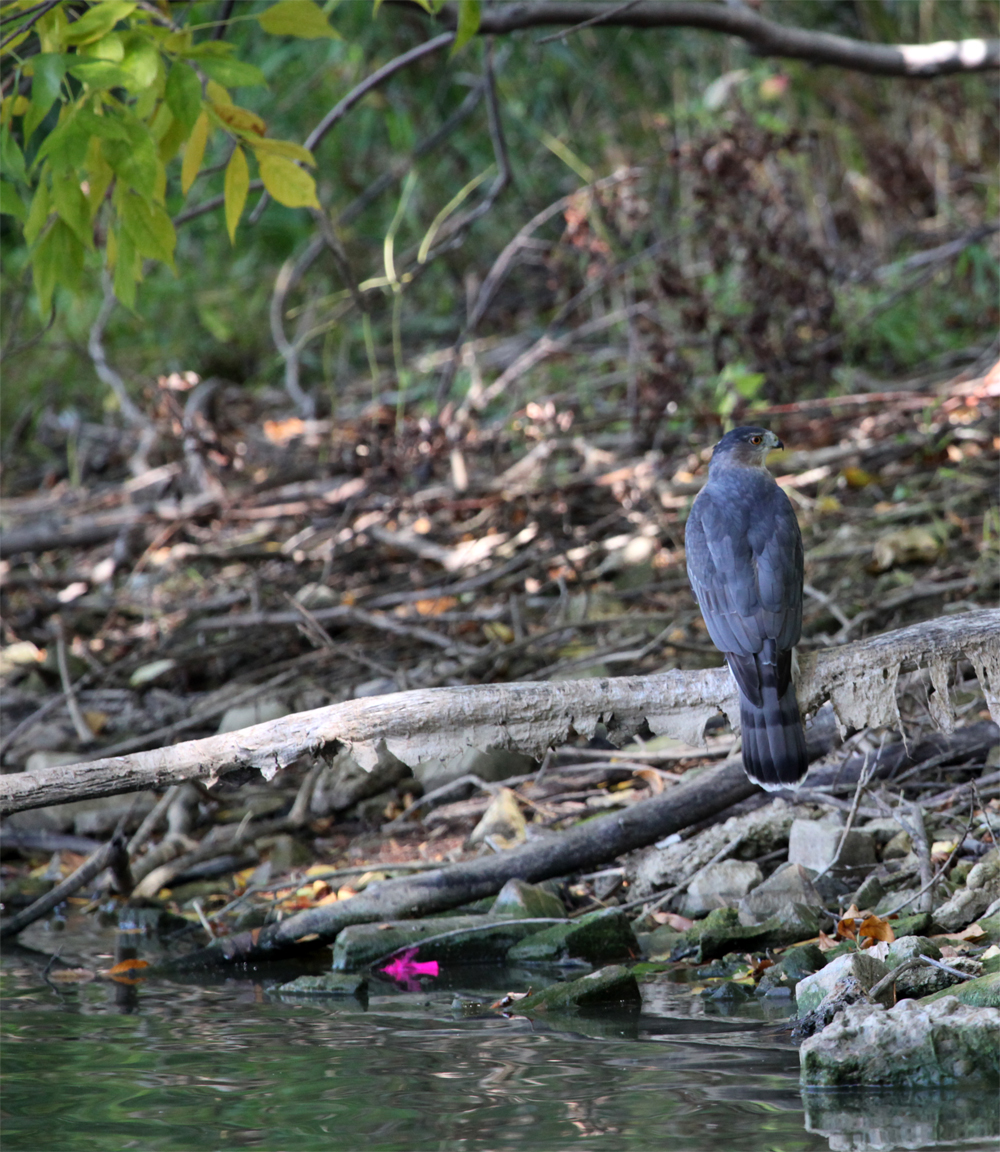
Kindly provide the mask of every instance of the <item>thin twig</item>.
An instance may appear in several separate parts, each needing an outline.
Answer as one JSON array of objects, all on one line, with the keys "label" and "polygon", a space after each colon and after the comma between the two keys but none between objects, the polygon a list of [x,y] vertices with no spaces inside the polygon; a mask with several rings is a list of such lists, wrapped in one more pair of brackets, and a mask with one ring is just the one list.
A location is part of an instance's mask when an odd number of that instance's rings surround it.
[{"label": "thin twig", "polygon": [[564,40],[572,34],[581,30],[607,21],[612,18],[620,15],[637,5],[640,0],[626,0],[626,2],[602,12],[591,18],[562,31],[535,40],[535,44],[539,46],[558,40]]}]

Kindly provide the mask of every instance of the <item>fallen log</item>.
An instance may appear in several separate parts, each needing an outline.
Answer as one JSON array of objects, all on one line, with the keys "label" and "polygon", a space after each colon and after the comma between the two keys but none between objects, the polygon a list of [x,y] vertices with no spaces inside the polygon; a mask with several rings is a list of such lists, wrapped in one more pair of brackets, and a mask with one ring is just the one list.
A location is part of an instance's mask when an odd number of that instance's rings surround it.
[{"label": "fallen log", "polygon": [[[539,756],[575,733],[590,737],[599,723],[607,725],[612,740],[623,741],[646,723],[652,731],[692,743],[702,743],[706,721],[722,711],[738,726],[738,702],[734,682],[726,667],[693,671],[674,670],[649,676],[432,688],[352,700],[231,732],[149,751],[0,776],[0,815],[79,799],[168,786],[190,778],[213,782],[230,770],[257,768],[267,780],[305,754],[345,745],[364,768],[373,768],[382,746],[407,765],[476,748],[508,748]],[[929,668],[936,719],[944,724],[951,712],[948,690],[948,669],[963,657],[971,661],[994,719],[1000,720],[1000,610],[989,609],[940,618],[842,646],[801,654],[797,694],[804,714],[814,711],[829,698],[842,728],[859,729],[899,724],[895,687],[900,673]]]},{"label": "fallen log", "polygon": [[354,924],[426,915],[446,910],[497,893],[510,878],[536,882],[600,864],[621,854],[649,844],[720,812],[759,790],[746,776],[739,758],[702,773],[660,795],[563,832],[508,851],[409,877],[372,884],[361,893],[345,900],[300,912],[279,923],[218,939],[170,966],[185,969],[226,964],[253,963],[287,956],[332,942],[341,930]]}]

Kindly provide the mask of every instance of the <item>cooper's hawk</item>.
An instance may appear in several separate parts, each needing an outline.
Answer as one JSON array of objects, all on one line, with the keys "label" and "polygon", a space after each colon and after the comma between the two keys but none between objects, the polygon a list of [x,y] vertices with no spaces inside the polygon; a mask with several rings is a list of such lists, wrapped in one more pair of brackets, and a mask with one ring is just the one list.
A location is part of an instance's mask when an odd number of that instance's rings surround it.
[{"label": "cooper's hawk", "polygon": [[739,427],[726,434],[713,450],[707,483],[695,500],[685,529],[688,576],[712,641],[723,653],[739,687],[743,762],[748,776],[767,790],[798,785],[808,770],[804,733],[792,680],[792,655],[801,633],[803,574],[803,551],[800,531],[792,506],[763,464],[769,451],[784,446],[772,432],[758,427]]}]

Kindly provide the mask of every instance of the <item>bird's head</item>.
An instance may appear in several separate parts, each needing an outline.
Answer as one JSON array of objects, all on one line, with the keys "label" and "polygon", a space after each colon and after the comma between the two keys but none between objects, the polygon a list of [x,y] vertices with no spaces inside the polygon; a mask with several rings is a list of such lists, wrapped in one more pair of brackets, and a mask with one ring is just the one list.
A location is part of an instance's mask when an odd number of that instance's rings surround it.
[{"label": "bird's head", "polygon": [[735,428],[726,434],[717,444],[714,449],[711,463],[722,462],[748,467],[763,467],[767,456],[771,451],[785,447],[782,442],[773,432],[760,427],[750,426]]}]

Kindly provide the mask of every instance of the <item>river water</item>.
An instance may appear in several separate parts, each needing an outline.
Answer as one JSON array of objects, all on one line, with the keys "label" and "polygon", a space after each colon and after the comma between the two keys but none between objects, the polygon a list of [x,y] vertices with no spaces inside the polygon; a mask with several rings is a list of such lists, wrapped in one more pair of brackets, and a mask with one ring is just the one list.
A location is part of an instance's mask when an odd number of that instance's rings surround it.
[{"label": "river water", "polygon": [[663,976],[643,986],[643,1011],[529,1019],[490,1012],[488,1005],[502,994],[545,982],[538,972],[484,968],[447,971],[410,992],[373,980],[366,999],[287,996],[278,987],[293,974],[264,971],[197,983],[150,979],[127,985],[102,979],[67,982],[45,964],[52,950],[107,967],[116,957],[92,938],[82,942],[36,925],[4,953],[2,975],[2,1135],[4,1152],[197,1152],[248,1148],[267,1152],[519,1150],[621,1152],[650,1149],[690,1152],[788,1152],[816,1149],[995,1149],[1000,1125],[995,1093],[953,1091],[905,1096],[873,1092],[803,1093],[798,1086],[798,1050],[790,1043],[782,1005],[723,1016],[685,986]]}]

